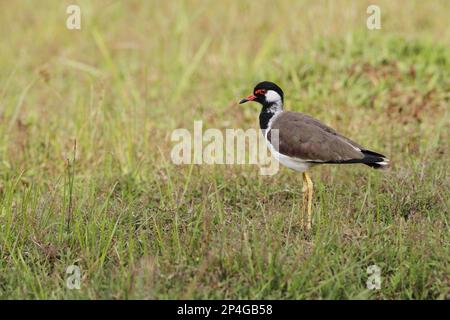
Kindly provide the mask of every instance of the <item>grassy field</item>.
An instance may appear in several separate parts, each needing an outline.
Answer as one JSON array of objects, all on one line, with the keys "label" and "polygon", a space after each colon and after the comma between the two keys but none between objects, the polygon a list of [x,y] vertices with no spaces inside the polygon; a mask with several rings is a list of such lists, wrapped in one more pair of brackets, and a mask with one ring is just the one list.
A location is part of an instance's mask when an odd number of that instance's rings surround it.
[{"label": "grassy field", "polygon": [[[450,46],[449,1],[375,1],[381,7],[382,30],[366,29],[366,7],[374,1],[136,1],[20,1],[0,1],[0,299],[110,299],[227,298],[278,299],[450,299],[449,156]],[[285,168],[274,176],[260,176],[257,165],[175,166],[170,160],[171,132],[177,128],[193,129],[193,120],[202,120],[207,128],[258,128],[256,105],[237,106],[259,80],[275,81],[285,90],[286,109],[308,113],[369,148],[387,154],[393,163],[390,171],[376,171],[362,165],[315,167],[311,172],[315,187],[312,232],[306,235],[300,226],[302,176]],[[82,30],[66,29],[66,6],[75,2],[82,7]],[[81,290],[71,290],[66,287],[66,267],[75,264],[81,268]],[[367,267],[374,264],[381,268],[381,290],[367,290]]]}]

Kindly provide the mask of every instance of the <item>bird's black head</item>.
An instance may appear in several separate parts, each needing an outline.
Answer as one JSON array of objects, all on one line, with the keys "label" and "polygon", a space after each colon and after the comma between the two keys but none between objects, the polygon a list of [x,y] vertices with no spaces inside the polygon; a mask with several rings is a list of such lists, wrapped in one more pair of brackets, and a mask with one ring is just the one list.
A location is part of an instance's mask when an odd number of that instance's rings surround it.
[{"label": "bird's black head", "polygon": [[284,99],[284,94],[282,90],[279,86],[272,82],[264,81],[257,84],[253,90],[253,94],[241,100],[239,103],[242,104],[249,101],[255,101],[261,103],[265,107],[269,107],[273,105],[282,106]]}]

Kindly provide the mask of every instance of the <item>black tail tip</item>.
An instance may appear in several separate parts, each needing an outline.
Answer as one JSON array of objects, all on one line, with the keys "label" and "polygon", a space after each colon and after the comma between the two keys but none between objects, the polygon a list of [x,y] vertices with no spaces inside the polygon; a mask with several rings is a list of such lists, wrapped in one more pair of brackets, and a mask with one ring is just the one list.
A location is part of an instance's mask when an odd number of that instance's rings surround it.
[{"label": "black tail tip", "polygon": [[378,169],[388,169],[390,165],[390,160],[383,155],[369,150],[362,150],[363,154],[364,154],[363,163],[373,168]]},{"label": "black tail tip", "polygon": [[379,169],[383,170],[387,170],[389,167],[389,166],[377,164],[378,163],[374,163],[372,164],[365,164],[368,166],[378,170]]},{"label": "black tail tip", "polygon": [[375,162],[369,163],[364,163],[367,165],[375,169],[379,169],[386,170],[390,168],[390,164],[389,159],[385,158],[383,158],[382,161]]}]

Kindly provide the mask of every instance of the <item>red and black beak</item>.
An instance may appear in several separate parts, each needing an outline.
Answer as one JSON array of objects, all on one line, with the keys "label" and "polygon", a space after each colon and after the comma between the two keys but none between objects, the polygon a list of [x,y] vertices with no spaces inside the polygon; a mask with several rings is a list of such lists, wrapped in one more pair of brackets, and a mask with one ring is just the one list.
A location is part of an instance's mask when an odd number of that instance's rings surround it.
[{"label": "red and black beak", "polygon": [[239,103],[240,104],[246,103],[246,102],[255,100],[256,98],[256,96],[255,95],[251,95],[241,100]]}]

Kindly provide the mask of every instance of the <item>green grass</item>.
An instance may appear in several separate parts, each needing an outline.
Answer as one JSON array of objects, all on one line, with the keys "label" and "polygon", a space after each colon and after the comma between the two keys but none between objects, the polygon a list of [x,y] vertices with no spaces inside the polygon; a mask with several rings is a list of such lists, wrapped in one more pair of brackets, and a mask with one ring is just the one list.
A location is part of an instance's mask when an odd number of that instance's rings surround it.
[{"label": "green grass", "polygon": [[[0,250],[0,299],[112,298],[313,299],[450,299],[449,164],[450,36],[447,1],[380,2],[382,13],[382,30],[369,32],[365,27],[367,3],[346,1],[313,2],[299,1],[229,3],[206,1],[80,1],[83,16],[81,32],[65,29],[65,2],[55,1],[20,1],[12,3],[0,2]],[[389,156],[393,164],[390,171],[377,171],[361,166],[323,166],[310,170],[315,184],[312,233],[306,235],[300,226],[302,176],[285,168],[273,177],[260,176],[257,166],[175,166],[170,162],[171,130],[182,127],[192,130],[194,120],[203,120],[206,127],[224,128],[257,128],[258,107],[237,107],[236,103],[261,79],[279,83],[285,91],[287,109],[309,113],[364,145]],[[74,263],[81,267],[82,279],[80,291],[66,288],[66,268]],[[367,267],[374,264],[381,268],[382,288],[376,292],[366,289]]]}]

